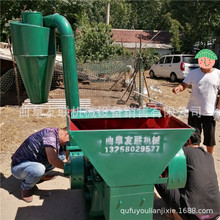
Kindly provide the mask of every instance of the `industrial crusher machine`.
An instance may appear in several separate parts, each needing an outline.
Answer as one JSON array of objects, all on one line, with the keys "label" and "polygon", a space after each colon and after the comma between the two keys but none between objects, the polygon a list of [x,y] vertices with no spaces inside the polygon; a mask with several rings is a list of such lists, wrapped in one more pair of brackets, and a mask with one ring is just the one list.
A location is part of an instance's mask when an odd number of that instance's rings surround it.
[{"label": "industrial crusher machine", "polygon": [[[79,102],[78,82],[74,40],[74,36],[70,24],[63,16],[56,14],[43,17],[41,12],[24,11],[20,22],[10,22],[14,56],[27,92],[32,103],[38,104],[47,102],[51,83],[56,54],[55,43],[55,29],[57,28],[60,34],[63,64],[63,72],[67,113],[67,125],[71,143],[66,147],[70,152],[70,163],[65,165],[64,174],[70,176],[71,189],[83,188],[86,200],[90,207],[88,216],[95,216],[104,215],[106,220],[151,220],[153,216],[154,184],[166,183],[169,189],[184,187],[186,180],[186,159],[181,148],[193,132],[192,128],[174,117],[168,115],[160,108],[145,107],[136,109],[116,110],[111,109],[105,110],[88,110],[80,109]],[[168,167],[168,177],[161,177],[162,172]]]}]

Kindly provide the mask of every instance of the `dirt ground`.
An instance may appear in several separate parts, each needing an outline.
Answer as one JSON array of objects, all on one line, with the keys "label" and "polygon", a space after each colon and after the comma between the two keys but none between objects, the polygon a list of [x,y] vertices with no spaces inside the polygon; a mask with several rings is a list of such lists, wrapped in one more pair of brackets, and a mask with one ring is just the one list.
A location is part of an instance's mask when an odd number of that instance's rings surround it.
[{"label": "dirt ground", "polygon": [[[69,190],[70,185],[68,178],[63,176],[63,172],[58,169],[55,170],[57,175],[56,179],[38,184],[35,193],[33,202],[28,204],[21,200],[20,195],[20,185],[21,181],[16,179],[11,175],[10,168],[11,156],[27,136],[45,127],[57,127],[61,128],[66,126],[66,121],[65,114],[58,109],[46,109],[40,112],[36,110],[27,112],[21,107],[14,105],[7,105],[0,108],[1,116],[0,127],[1,131],[0,160],[1,184],[0,193],[0,220],[22,220],[26,219],[37,220],[58,220],[73,219],[78,220],[85,219],[85,210],[82,190]],[[175,95],[171,92],[172,88],[178,84],[169,82],[163,79],[151,79],[147,76],[147,81],[151,98],[155,99],[165,105],[167,110],[176,110],[177,117],[186,122],[186,117],[184,114],[184,110],[187,104],[191,89],[188,89],[181,94]],[[80,98],[95,97],[91,101],[92,107],[101,103],[101,107],[106,106],[110,107],[114,106],[125,90],[118,88],[116,91],[100,90],[93,94],[92,85],[80,85]],[[220,182],[220,124],[218,121],[216,129],[216,134],[217,144],[214,151],[214,158],[216,170],[218,178],[218,182]],[[50,92],[50,98],[61,98],[64,94],[64,89],[57,89]],[[159,208],[164,205],[161,199],[155,195],[155,207]],[[121,105],[118,107],[122,108],[130,105],[134,101],[131,97],[126,105]],[[158,214],[154,216],[154,219],[165,219]],[[145,99],[146,103],[149,100]]]}]

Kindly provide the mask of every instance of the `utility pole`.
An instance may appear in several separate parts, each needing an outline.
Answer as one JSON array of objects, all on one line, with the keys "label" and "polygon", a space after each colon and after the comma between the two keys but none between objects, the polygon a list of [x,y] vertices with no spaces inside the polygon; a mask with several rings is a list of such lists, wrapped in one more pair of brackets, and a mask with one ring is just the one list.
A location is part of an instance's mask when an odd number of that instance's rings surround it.
[{"label": "utility pole", "polygon": [[108,1],[107,4],[107,12],[106,23],[109,24],[110,16],[110,1]]},{"label": "utility pole", "polygon": [[[141,76],[142,78],[141,74],[141,70],[142,58],[142,35],[140,35],[140,44],[139,59],[139,93],[142,93],[142,83]],[[143,103],[143,101],[142,96],[139,96],[139,107],[142,107]]]}]

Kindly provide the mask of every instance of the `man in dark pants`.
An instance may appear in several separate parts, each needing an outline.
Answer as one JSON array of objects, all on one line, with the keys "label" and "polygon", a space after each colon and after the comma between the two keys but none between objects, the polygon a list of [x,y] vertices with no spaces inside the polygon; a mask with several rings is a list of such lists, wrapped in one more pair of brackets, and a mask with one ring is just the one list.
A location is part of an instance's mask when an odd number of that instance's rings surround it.
[{"label": "man in dark pants", "polygon": [[218,185],[217,176],[215,171],[214,162],[212,155],[204,150],[200,145],[201,137],[198,130],[189,138],[189,145],[183,148],[186,157],[187,165],[187,181],[185,187],[180,189],[167,189],[167,184],[159,184],[155,186],[158,192],[167,205],[174,209],[182,216],[186,216],[190,219],[199,219],[203,220],[210,219],[215,219],[219,216],[220,212],[220,194]]},{"label": "man in dark pants", "polygon": [[217,96],[220,89],[220,70],[213,67],[218,57],[210,50],[204,49],[199,51],[195,57],[198,58],[198,63],[201,67],[191,70],[184,80],[176,87],[171,90],[176,94],[183,91],[190,85],[192,86],[190,98],[187,107],[189,111],[188,124],[191,126],[199,129],[201,134],[202,130],[204,135],[204,140],[203,144],[207,146],[207,151],[212,154],[213,154],[216,143],[215,138],[215,131],[216,123],[213,116],[214,115],[216,107],[219,111],[220,107],[220,99],[217,104]]}]

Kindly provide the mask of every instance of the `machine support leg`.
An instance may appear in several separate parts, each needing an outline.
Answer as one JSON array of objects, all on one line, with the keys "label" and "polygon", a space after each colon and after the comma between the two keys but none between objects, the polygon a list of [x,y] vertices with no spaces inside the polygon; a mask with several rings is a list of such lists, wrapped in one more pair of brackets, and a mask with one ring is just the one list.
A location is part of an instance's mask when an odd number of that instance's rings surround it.
[{"label": "machine support leg", "polygon": [[154,196],[154,185],[144,185],[138,186],[109,188],[106,184],[104,190],[104,214],[106,220],[135,220],[133,219],[142,220],[152,220],[153,214],[153,208]]}]

